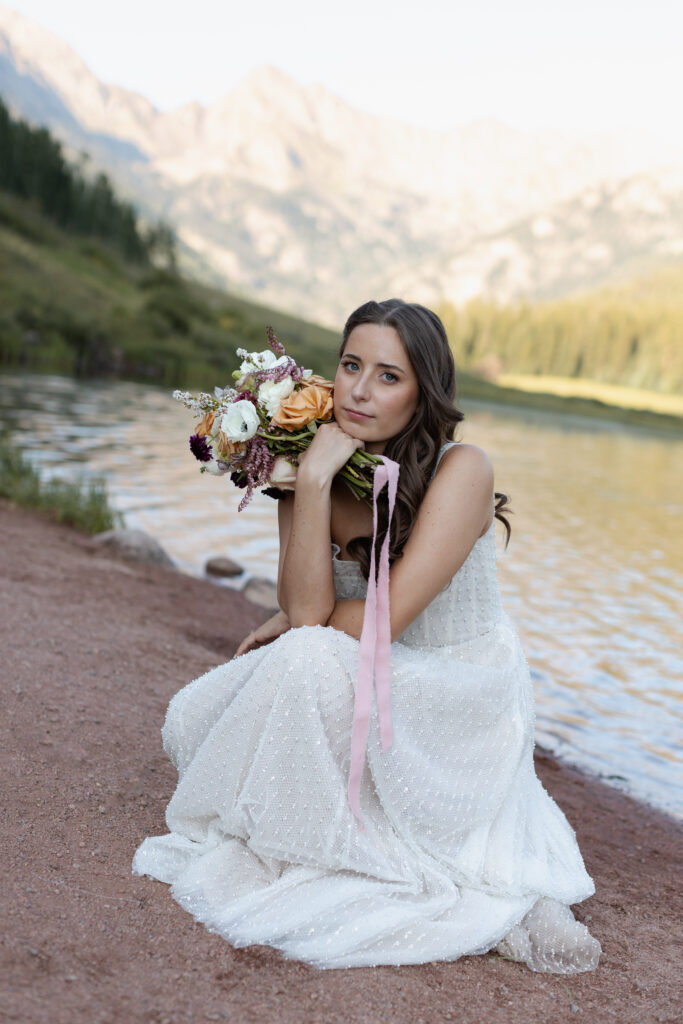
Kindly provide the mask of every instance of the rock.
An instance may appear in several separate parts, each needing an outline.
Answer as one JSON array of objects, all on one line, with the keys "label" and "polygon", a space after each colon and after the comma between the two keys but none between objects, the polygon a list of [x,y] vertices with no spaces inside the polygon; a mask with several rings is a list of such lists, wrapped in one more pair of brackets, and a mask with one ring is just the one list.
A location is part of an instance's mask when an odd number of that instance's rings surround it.
[{"label": "rock", "polygon": [[222,556],[209,558],[205,564],[205,574],[213,576],[223,578],[233,577],[241,575],[244,570],[240,565],[228,557]]},{"label": "rock", "polygon": [[93,546],[113,552],[124,558],[133,561],[149,563],[169,568],[175,568],[173,561],[158,542],[152,537],[140,529],[112,529],[96,535],[92,539]]},{"label": "rock", "polygon": [[266,578],[254,577],[245,585],[241,592],[247,599],[256,604],[267,609],[273,613],[279,610],[279,606],[277,598],[277,589],[276,584]]}]

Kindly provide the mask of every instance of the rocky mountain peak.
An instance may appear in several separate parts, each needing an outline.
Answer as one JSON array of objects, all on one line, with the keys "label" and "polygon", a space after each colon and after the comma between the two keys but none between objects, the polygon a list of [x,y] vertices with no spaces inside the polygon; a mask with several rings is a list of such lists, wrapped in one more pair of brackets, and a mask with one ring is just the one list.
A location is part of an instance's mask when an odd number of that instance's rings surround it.
[{"label": "rocky mountain peak", "polygon": [[683,234],[683,189],[677,167],[660,174],[648,149],[632,139],[628,151],[618,139],[597,132],[578,139],[558,129],[524,132],[490,116],[450,131],[438,131],[359,111],[319,83],[305,85],[272,64],[257,66],[213,105],[192,102],[162,113],[141,94],[101,82],[66,43],[19,13],[0,6],[0,94],[16,113],[49,127],[72,149],[88,149],[95,167],[103,167],[148,216],[164,216],[175,226],[193,261],[210,279],[330,325],[367,293],[412,295],[419,301],[464,300],[480,293],[506,299],[558,295],[658,254],[677,254]]}]

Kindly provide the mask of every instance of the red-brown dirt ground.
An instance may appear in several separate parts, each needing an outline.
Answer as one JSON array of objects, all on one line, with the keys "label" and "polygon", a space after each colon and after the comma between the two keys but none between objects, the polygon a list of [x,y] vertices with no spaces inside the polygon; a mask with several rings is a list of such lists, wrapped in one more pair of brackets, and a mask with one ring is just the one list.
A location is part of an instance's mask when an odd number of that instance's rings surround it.
[{"label": "red-brown dirt ground", "polygon": [[131,857],[144,835],[165,832],[164,808],[175,786],[175,772],[162,750],[159,732],[170,697],[186,682],[231,656],[242,638],[265,614],[233,591],[171,571],[127,563],[95,551],[86,536],[0,501],[2,548],[0,559],[0,653],[3,687],[3,910],[1,1019],[29,1024],[121,1024],[227,1021],[237,1024],[421,1024],[453,1020],[465,1024],[534,1024],[538,1022],[677,1022],[681,1020],[682,903],[680,890],[681,828],[677,821],[538,751],[537,772],[574,827],[588,869],[596,883],[596,895],[573,909],[602,943],[603,954],[597,971],[570,977],[540,974],[492,954],[413,966],[324,971],[286,960],[267,946],[237,950],[196,923],[171,898],[166,885],[131,875]]}]

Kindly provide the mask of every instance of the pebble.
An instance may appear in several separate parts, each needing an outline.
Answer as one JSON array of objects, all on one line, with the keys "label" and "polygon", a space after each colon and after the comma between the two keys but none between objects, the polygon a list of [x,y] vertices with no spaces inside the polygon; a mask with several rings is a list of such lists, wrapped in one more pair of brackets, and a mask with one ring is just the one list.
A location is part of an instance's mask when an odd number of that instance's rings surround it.
[{"label": "pebble", "polygon": [[273,612],[279,611],[277,596],[277,587],[273,582],[264,578],[254,577],[245,586],[241,592],[246,598],[252,602]]},{"label": "pebble", "polygon": [[216,577],[227,578],[241,575],[244,570],[240,565],[230,558],[223,556],[217,556],[208,559],[205,564],[205,573]]}]

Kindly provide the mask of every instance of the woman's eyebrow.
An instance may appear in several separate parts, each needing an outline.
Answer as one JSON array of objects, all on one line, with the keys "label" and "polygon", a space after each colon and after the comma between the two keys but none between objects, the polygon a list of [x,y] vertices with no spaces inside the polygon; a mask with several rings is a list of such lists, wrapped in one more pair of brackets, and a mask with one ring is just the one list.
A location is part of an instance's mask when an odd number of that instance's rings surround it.
[{"label": "woman's eyebrow", "polygon": [[[405,370],[401,367],[394,364],[390,364],[382,362],[374,363],[375,366],[390,369],[397,370],[402,373],[405,373]],[[362,362],[362,358],[352,353],[345,352],[343,358],[352,358],[358,362]]]}]

